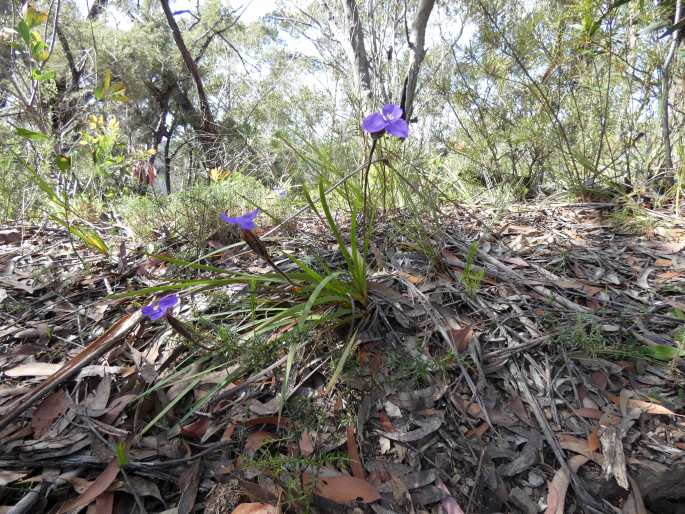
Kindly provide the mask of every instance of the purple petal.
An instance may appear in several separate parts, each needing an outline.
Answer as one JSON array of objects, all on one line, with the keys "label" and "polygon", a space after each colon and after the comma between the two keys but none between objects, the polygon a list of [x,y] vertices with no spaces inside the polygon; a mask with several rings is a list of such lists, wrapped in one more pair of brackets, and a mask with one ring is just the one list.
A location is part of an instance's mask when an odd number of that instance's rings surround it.
[{"label": "purple petal", "polygon": [[152,320],[157,320],[165,314],[166,309],[162,309],[152,304],[142,307],[141,311],[144,316],[148,317]]},{"label": "purple petal", "polygon": [[403,113],[402,109],[398,106],[394,104],[387,104],[383,106],[382,113],[383,117],[389,122],[401,118]]},{"label": "purple petal", "polygon": [[229,217],[225,212],[221,212],[220,215],[221,220],[227,223],[235,224],[236,222],[234,217]]},{"label": "purple petal", "polygon": [[256,218],[260,211],[258,208],[253,211],[247,213],[241,216],[233,217],[228,216],[223,212],[219,215],[224,222],[237,225],[243,230],[252,230],[256,228],[256,224],[254,223],[254,219]]},{"label": "purple petal", "polygon": [[365,118],[362,123],[362,127],[364,131],[371,133],[379,132],[385,128],[387,123],[383,117],[380,113],[373,113]]},{"label": "purple petal", "polygon": [[225,222],[231,224],[239,224],[244,221],[244,216],[237,216],[233,217],[229,216],[225,213],[222,212],[220,215],[221,219]]},{"label": "purple petal", "polygon": [[165,310],[172,307],[176,305],[179,301],[178,295],[176,293],[172,293],[160,298],[159,303],[160,308]]},{"label": "purple petal", "polygon": [[397,119],[388,123],[386,131],[392,135],[399,138],[407,138],[409,129],[408,125],[406,121],[402,119]]},{"label": "purple petal", "polygon": [[157,308],[153,304],[149,304],[149,305],[144,306],[141,310],[142,315],[147,317],[151,317],[157,310]]},{"label": "purple petal", "polygon": [[253,211],[251,211],[243,215],[242,218],[243,218],[248,221],[254,221],[258,215],[260,211],[259,207]]},{"label": "purple petal", "polygon": [[259,209],[255,209],[255,210],[247,213],[240,217],[238,223],[241,229],[246,231],[253,230],[257,227],[254,221],[260,211]]},{"label": "purple petal", "polygon": [[152,321],[156,320],[162,317],[166,314],[166,308],[164,309],[158,308],[149,316]]}]

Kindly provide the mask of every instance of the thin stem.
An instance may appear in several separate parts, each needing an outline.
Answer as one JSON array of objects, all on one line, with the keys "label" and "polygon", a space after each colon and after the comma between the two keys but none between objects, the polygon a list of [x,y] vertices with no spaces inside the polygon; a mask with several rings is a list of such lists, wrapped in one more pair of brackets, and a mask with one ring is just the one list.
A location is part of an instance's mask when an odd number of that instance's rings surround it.
[{"label": "thin stem", "polygon": [[365,170],[363,179],[364,183],[363,188],[363,232],[365,232],[368,218],[367,207],[368,185],[368,179],[371,165],[378,138],[372,138],[372,145],[369,153],[368,162]]}]

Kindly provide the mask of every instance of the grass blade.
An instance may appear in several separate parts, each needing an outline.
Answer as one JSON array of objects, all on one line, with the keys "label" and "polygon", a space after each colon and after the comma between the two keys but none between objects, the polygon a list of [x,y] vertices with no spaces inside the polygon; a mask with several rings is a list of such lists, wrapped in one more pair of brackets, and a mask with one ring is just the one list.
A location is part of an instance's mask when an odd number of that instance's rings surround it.
[{"label": "grass blade", "polygon": [[352,333],[344,349],[340,359],[332,376],[325,388],[325,394],[329,395],[338,380],[338,379],[341,374],[345,364],[351,354],[357,340],[358,328]]}]

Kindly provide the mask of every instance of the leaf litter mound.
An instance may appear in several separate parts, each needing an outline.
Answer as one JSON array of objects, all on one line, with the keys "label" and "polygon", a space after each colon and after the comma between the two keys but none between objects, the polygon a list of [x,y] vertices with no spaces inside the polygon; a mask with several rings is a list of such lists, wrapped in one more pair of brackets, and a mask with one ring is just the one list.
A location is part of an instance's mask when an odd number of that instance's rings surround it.
[{"label": "leaf litter mound", "polygon": [[[347,327],[330,328],[324,320],[300,340],[282,401],[288,346],[278,343],[295,329],[291,324],[261,338],[237,338],[231,330],[253,316],[258,296],[247,287],[226,286],[219,296],[196,287],[176,316],[188,324],[151,323],[140,316],[140,301],[110,295],[159,284],[189,271],[148,255],[131,243],[112,237],[113,257],[98,256],[79,248],[79,258],[62,232],[45,227],[6,227],[0,230],[0,470],[1,512],[87,512],[213,513],[337,512],[526,513],[607,512],[668,514],[678,512],[685,500],[685,398],[682,393],[685,345],[685,224],[660,212],[651,213],[656,222],[638,233],[616,224],[609,205],[581,204],[523,208],[504,214],[481,212],[487,227],[459,209],[445,219],[431,256],[406,236],[381,237],[371,245],[370,315],[334,388],[326,387],[347,340]],[[293,248],[339,267],[335,241],[312,219],[299,220],[299,237],[267,238],[273,256]],[[220,254],[212,264],[238,271],[267,272],[265,265],[245,251]],[[391,234],[402,218],[380,221],[377,232]]]}]

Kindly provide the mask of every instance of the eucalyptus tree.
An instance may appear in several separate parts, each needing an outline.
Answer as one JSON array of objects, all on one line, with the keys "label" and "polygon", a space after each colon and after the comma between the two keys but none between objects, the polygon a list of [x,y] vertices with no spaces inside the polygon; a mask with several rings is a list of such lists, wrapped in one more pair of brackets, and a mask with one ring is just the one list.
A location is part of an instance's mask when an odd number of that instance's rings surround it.
[{"label": "eucalyptus tree", "polygon": [[281,18],[285,26],[299,37],[309,38],[316,47],[327,69],[346,80],[349,100],[361,110],[367,111],[373,105],[384,103],[404,103],[405,116],[410,117],[413,110],[421,68],[426,54],[426,32],[429,28],[429,20],[435,5],[434,0],[401,1],[397,0],[379,2],[371,0],[322,0],[318,2],[311,2],[303,8],[293,6],[285,10]]}]

